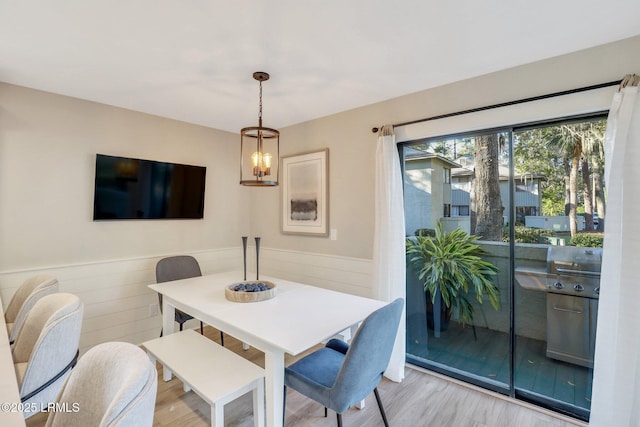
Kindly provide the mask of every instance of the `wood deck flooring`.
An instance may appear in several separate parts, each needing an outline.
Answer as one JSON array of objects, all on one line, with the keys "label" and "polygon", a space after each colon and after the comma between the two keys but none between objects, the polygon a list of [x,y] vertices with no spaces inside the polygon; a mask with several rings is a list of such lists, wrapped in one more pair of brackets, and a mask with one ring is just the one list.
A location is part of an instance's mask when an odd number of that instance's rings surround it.
[{"label": "wood deck flooring", "polygon": [[[509,385],[509,338],[507,334],[477,326],[475,335],[469,326],[463,328],[457,323],[451,322],[448,329],[442,332],[439,338],[433,337],[433,331],[429,330],[427,340],[409,340],[410,344],[407,352],[418,359],[458,369],[489,381]],[[546,357],[546,342],[520,336],[516,337],[515,367],[514,376],[516,389],[557,400],[573,407],[588,411],[591,403],[592,369],[552,359]]]},{"label": "wood deck flooring", "polygon": [[[565,427],[586,426],[585,423],[519,402],[495,393],[490,392],[415,368],[407,367],[405,380],[401,383],[395,383],[385,379],[380,383],[379,390],[391,427]],[[162,379],[161,368],[158,364],[158,389],[154,422],[154,426],[204,427],[210,425],[210,407],[192,391],[184,393],[181,382],[175,378],[165,383]],[[286,427],[336,427],[336,415],[330,411],[328,418],[324,418],[323,407],[290,389],[287,396]],[[368,396],[364,410],[352,409],[342,415],[345,427],[377,427],[383,425],[374,397]],[[244,427],[253,427],[251,395],[247,394],[225,406],[225,426]],[[240,342],[225,334],[225,346],[260,366],[264,366],[264,354],[255,349],[243,350]],[[46,414],[39,414],[27,420],[27,427],[45,426]],[[219,333],[211,327],[205,327],[205,335],[219,343]],[[285,364],[291,363],[296,358],[288,357]]]}]

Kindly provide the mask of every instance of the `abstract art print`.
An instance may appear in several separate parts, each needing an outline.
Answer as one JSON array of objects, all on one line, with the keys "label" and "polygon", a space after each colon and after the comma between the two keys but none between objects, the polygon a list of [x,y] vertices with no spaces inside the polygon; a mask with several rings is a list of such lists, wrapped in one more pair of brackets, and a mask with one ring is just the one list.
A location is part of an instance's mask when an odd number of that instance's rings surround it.
[{"label": "abstract art print", "polygon": [[283,182],[282,191],[282,232],[290,234],[301,234],[321,236],[328,236],[328,148],[320,151],[284,157],[282,159]]}]

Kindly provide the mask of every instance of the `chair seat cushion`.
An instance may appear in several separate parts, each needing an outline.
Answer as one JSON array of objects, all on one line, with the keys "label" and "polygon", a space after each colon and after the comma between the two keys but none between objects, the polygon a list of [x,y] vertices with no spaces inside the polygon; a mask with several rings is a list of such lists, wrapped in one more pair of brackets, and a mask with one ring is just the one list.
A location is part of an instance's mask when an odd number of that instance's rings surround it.
[{"label": "chair seat cushion", "polygon": [[[350,345],[337,339],[330,340],[325,347],[310,354],[285,369],[285,385],[294,389],[307,397],[340,414],[359,402],[376,389],[389,362],[404,306],[404,300],[399,298],[371,313],[362,323],[354,335]],[[388,424],[380,400],[375,394],[386,426]]]},{"label": "chair seat cushion", "polygon": [[193,316],[190,315],[177,309],[175,311],[175,318],[176,322],[181,323],[179,324],[184,323],[189,320],[193,319]]},{"label": "chair seat cushion", "polygon": [[330,348],[325,347],[308,355],[285,369],[285,385],[290,387],[332,409],[334,409],[331,403],[330,390],[334,384],[345,357],[345,355]]}]

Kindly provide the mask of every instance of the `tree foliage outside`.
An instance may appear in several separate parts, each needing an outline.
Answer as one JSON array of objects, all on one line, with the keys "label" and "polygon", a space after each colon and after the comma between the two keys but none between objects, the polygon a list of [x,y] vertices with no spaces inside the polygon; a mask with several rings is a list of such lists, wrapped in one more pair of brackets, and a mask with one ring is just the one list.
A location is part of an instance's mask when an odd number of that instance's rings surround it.
[{"label": "tree foliage outside", "polygon": [[605,210],[605,203],[603,179],[604,171],[604,135],[606,128],[606,120],[561,123],[557,125],[523,131],[515,133],[514,157],[515,167],[521,171],[542,173],[547,177],[542,187],[542,214],[552,216],[564,213],[570,217],[571,236],[576,236],[578,229],[578,213],[584,213],[585,231],[595,231],[594,213],[597,213],[599,219],[598,224],[599,230],[604,226]]},{"label": "tree foliage outside", "polygon": [[541,183],[542,195],[542,215],[549,216],[563,215],[564,211],[564,196],[565,192],[564,171],[564,158],[554,151],[548,149],[545,142],[545,132],[541,128],[518,132],[514,134],[514,167],[521,175],[534,174],[540,174],[545,176],[545,180]]},{"label": "tree foliage outside", "polygon": [[[517,176],[525,180],[529,176],[545,176],[540,184],[541,198],[541,215],[548,216],[565,215],[569,217],[571,236],[577,236],[579,215],[584,216],[585,232],[603,231],[606,210],[603,180],[604,172],[604,135],[606,128],[606,119],[588,119],[563,122],[542,127],[520,130],[513,133],[513,168]],[[473,170],[469,207],[471,233],[484,240],[501,241],[503,237],[503,206],[500,193],[499,166],[508,167],[508,135],[507,131],[494,134],[480,134],[449,138],[412,145],[414,149],[441,155]],[[473,158],[473,166],[468,166],[459,160],[465,156]]]}]

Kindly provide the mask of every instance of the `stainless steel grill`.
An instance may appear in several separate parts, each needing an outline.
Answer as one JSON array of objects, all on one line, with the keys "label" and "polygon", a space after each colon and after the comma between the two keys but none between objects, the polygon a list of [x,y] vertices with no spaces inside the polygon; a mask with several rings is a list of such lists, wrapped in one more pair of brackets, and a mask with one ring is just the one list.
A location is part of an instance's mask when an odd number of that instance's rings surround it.
[{"label": "stainless steel grill", "polygon": [[547,253],[547,278],[546,282],[547,288],[550,292],[579,296],[590,298],[598,298],[599,294],[600,274],[602,257],[602,249],[566,246],[550,246]]},{"label": "stainless steel grill", "polygon": [[546,287],[547,291],[547,357],[593,368],[593,360],[595,341],[602,255],[602,249],[564,246],[550,246],[547,253]]}]

